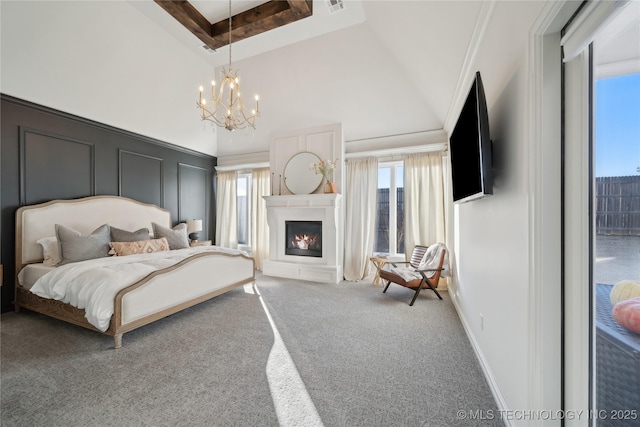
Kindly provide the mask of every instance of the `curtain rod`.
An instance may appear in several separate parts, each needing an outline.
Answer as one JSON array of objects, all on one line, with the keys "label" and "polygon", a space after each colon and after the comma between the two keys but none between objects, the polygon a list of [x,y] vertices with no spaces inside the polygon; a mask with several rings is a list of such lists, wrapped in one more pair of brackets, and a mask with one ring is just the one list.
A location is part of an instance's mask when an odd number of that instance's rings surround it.
[{"label": "curtain rod", "polygon": [[419,145],[407,147],[388,149],[370,150],[366,151],[345,153],[345,159],[367,157],[376,157],[383,158],[390,157],[400,159],[404,158],[405,155],[410,154],[430,152],[440,152],[447,153],[447,143],[435,143],[433,144]]}]

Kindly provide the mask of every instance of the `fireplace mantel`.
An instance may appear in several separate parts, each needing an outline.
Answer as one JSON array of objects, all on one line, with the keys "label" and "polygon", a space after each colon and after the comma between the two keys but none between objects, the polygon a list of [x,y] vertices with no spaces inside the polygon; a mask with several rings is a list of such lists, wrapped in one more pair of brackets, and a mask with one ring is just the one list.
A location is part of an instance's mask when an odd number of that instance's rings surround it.
[{"label": "fireplace mantel", "polygon": [[[263,261],[263,274],[271,276],[293,278],[304,280],[338,283],[343,277],[342,261],[343,257],[342,198],[341,194],[310,194],[303,195],[264,196],[267,207],[267,217],[269,228],[269,260]],[[322,221],[323,257],[310,257],[291,255],[286,255],[286,234],[285,225],[286,221]]]},{"label": "fireplace mantel", "polygon": [[263,196],[267,204],[267,208],[272,207],[339,207],[341,200],[341,195],[333,193],[334,194],[320,194],[298,195],[265,196]]}]

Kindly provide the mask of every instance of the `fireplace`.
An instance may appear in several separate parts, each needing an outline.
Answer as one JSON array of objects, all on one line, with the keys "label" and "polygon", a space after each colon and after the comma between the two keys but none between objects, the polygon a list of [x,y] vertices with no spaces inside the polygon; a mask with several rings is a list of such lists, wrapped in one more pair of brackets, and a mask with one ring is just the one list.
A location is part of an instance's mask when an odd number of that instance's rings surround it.
[{"label": "fireplace", "polygon": [[291,255],[317,257],[322,257],[322,221],[285,221],[285,240],[286,244],[285,255]]},{"label": "fireplace", "polygon": [[[342,195],[335,194],[326,194],[263,196],[267,205],[267,217],[269,228],[269,259],[263,261],[263,274],[267,276],[283,277],[295,279],[338,284],[343,278],[342,266],[343,252],[342,224],[343,220],[341,205]],[[316,235],[315,244],[311,244],[312,237],[308,237],[304,243],[298,240],[305,240],[301,234]]]}]

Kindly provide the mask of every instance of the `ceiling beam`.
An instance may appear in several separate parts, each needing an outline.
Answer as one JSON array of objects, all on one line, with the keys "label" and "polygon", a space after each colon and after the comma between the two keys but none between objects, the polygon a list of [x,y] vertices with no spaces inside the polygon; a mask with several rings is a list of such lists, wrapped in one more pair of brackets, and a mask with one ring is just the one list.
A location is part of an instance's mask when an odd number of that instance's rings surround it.
[{"label": "ceiling beam", "polygon": [[312,0],[286,0],[297,19],[301,19],[312,15],[312,7],[313,3]]},{"label": "ceiling beam", "polygon": [[[251,9],[233,16],[232,21],[231,41],[236,42],[261,33],[280,27],[312,15],[312,0],[289,0],[285,1],[271,0]],[[228,18],[212,24],[186,0],[156,0],[154,1],[210,48],[216,50],[227,45],[229,41],[229,22]]]}]

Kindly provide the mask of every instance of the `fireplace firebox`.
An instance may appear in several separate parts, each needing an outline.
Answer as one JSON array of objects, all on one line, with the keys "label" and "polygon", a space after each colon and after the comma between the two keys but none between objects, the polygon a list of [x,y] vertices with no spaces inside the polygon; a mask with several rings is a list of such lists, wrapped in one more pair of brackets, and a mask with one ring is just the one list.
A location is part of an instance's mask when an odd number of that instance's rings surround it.
[{"label": "fireplace firebox", "polygon": [[322,221],[285,221],[286,255],[290,255],[316,257],[322,257]]}]

